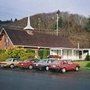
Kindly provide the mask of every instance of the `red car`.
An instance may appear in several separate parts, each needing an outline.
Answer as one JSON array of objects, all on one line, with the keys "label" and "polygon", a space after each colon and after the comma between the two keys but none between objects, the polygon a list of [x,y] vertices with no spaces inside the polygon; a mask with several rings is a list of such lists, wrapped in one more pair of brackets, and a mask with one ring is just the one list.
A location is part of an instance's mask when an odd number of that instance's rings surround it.
[{"label": "red car", "polygon": [[19,63],[18,62],[18,67],[23,68],[27,68],[32,69],[33,67],[34,61],[32,60],[25,60],[27,61],[23,61]]},{"label": "red car", "polygon": [[65,73],[67,71],[73,70],[78,71],[80,67],[79,64],[73,62],[69,60],[58,60],[56,61],[55,61],[49,65],[49,70],[57,70],[63,72],[61,73]]}]

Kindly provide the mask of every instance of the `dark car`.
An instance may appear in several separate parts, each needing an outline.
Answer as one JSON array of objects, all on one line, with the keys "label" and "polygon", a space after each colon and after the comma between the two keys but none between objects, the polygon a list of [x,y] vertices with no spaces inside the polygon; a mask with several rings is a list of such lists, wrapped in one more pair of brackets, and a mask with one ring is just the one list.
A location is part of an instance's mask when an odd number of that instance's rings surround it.
[{"label": "dark car", "polygon": [[31,59],[23,61],[19,63],[18,62],[18,67],[21,68],[25,68],[32,69],[33,68],[33,64],[38,60],[29,60]]},{"label": "dark car", "polygon": [[49,65],[49,69],[51,70],[55,70],[60,71],[63,73],[65,73],[67,71],[73,70],[78,71],[80,67],[79,64],[73,62],[69,60],[59,60],[55,61]]},{"label": "dark car", "polygon": [[49,67],[48,67],[51,63],[55,61],[55,59],[41,59],[41,60],[35,63],[34,64],[34,68],[41,70],[49,70]]}]

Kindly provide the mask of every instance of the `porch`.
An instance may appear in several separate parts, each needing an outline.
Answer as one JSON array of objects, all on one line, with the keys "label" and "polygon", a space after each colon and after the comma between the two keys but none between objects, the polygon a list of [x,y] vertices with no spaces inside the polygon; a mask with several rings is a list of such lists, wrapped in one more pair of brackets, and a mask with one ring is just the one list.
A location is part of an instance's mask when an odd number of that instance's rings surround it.
[{"label": "porch", "polygon": [[62,59],[66,59],[77,60],[85,60],[87,54],[89,53],[90,56],[90,49],[82,49],[68,48],[51,48],[50,51],[50,55],[57,55],[61,56]]}]

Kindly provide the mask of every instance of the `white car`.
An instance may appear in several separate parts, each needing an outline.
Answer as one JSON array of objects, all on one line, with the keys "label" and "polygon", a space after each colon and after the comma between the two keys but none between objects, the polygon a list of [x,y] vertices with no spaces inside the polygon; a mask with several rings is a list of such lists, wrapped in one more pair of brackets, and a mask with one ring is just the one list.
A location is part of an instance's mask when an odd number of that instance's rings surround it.
[{"label": "white car", "polygon": [[14,68],[16,66],[18,66],[16,65],[20,62],[18,58],[8,58],[6,61],[0,62],[0,66],[3,67],[7,67]]}]

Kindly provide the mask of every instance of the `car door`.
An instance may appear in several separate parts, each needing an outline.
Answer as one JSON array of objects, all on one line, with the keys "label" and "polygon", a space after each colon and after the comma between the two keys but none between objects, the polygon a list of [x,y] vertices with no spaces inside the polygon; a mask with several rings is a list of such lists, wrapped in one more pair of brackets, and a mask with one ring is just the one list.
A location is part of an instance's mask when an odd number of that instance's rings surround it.
[{"label": "car door", "polygon": [[10,58],[7,62],[8,65],[11,65],[13,62],[13,58]]},{"label": "car door", "polygon": [[61,68],[62,66],[62,68],[66,68],[67,71],[69,68],[69,66],[67,62],[68,61],[63,61],[62,64]]},{"label": "car door", "polygon": [[63,67],[67,69],[65,70],[71,70],[72,68],[72,64],[67,61],[63,61]]},{"label": "car door", "polygon": [[67,62],[68,64],[68,70],[73,70],[75,67],[76,66],[72,63],[74,62],[69,61]]},{"label": "car door", "polygon": [[13,62],[13,64],[16,65],[18,64],[17,58],[16,60],[14,57]]},{"label": "car door", "polygon": [[54,60],[51,59],[47,61],[47,65],[50,65]]}]

